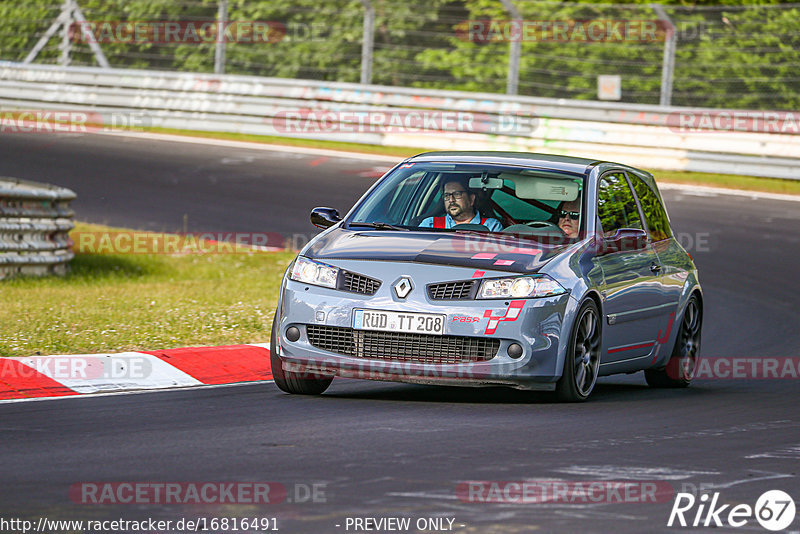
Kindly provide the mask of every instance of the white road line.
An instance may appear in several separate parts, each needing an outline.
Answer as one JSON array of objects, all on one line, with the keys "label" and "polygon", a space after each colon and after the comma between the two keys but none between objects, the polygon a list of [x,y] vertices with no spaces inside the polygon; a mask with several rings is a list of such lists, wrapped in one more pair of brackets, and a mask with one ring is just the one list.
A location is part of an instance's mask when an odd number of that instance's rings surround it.
[{"label": "white road line", "polygon": [[196,390],[221,388],[242,386],[273,383],[273,380],[261,380],[259,381],[240,382],[227,384],[204,384],[193,386],[171,387],[167,387],[159,389],[152,389],[128,391],[124,391],[97,393],[89,395],[72,395],[52,397],[40,397],[17,399],[10,399],[0,400],[0,405],[10,403],[48,401],[79,399],[87,399],[123,395],[130,395],[149,394],[162,392]]},{"label": "white road line", "polygon": [[758,454],[753,454],[745,456],[746,459],[768,458],[787,459],[800,459],[800,445],[796,445]]},{"label": "white road line", "polygon": [[553,470],[559,473],[589,477],[600,480],[614,480],[618,479],[635,480],[680,480],[699,475],[720,475],[719,471],[703,471],[676,469],[668,467],[640,467],[605,465],[599,466],[572,466]]},{"label": "white road line", "polygon": [[760,477],[750,478],[743,479],[725,483],[714,483],[708,487],[711,489],[725,489],[737,485],[758,481],[777,479],[784,478],[793,478],[795,475],[788,474],[776,473],[772,473],[772,474]]},{"label": "white road line", "polygon": [[[226,147],[324,156],[362,160],[395,163],[402,161],[404,157],[342,151],[338,150],[262,143],[166,134],[135,132],[98,132],[92,135],[105,135],[184,143]],[[677,190],[700,195],[730,195],[741,196],[753,199],[764,199],[800,202],[800,195],[781,194],[733,189],[658,181],[659,189],[670,190]]]},{"label": "white road line", "polygon": [[404,159],[403,157],[361,153],[315,148],[242,141],[174,135],[167,134],[132,132],[99,132],[92,135],[105,135],[136,138],[163,141],[216,146],[221,147],[238,148],[280,152],[285,152],[372,161],[383,161],[393,163],[398,163]]}]

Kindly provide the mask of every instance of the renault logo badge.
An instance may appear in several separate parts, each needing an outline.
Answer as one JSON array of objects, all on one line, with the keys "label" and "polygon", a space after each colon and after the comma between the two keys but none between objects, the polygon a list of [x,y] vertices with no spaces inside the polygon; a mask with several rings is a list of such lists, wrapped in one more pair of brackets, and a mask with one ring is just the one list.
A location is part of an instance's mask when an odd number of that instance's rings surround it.
[{"label": "renault logo badge", "polygon": [[395,292],[399,298],[406,298],[413,288],[410,279],[406,277],[402,277],[394,286]]}]

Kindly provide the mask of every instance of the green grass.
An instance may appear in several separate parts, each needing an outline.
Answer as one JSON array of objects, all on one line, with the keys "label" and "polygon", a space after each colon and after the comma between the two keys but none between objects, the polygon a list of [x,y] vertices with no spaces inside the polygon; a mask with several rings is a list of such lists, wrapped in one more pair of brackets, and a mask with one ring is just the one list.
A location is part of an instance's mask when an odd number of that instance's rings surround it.
[{"label": "green grass", "polygon": [[[249,252],[232,254],[147,255],[141,254],[77,254],[66,277],[18,278],[0,281],[0,356],[27,356],[35,354],[64,354],[151,350],[175,347],[268,342],[282,274],[293,257],[292,252]],[[77,223],[76,231],[120,231],[101,226]]]},{"label": "green grass", "polygon": [[[309,147],[371,154],[395,156],[400,159],[431,150],[427,148],[393,147],[332,141],[300,139],[283,137],[217,132],[211,132],[158,128],[148,128],[151,132],[208,138],[235,140],[291,146]],[[800,180],[790,180],[734,175],[677,171],[651,170],[659,182],[683,183],[752,191],[800,195]]]},{"label": "green grass", "polygon": [[691,184],[752,191],[800,195],[800,180],[765,178],[746,176],[676,171],[657,171],[652,171],[658,182],[665,182]]}]

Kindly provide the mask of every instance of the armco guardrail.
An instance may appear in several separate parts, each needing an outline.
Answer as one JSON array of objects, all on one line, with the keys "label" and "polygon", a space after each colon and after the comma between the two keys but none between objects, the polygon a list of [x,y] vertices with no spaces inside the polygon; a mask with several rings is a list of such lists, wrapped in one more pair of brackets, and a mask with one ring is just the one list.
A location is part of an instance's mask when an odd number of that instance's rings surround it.
[{"label": "armco guardrail", "polygon": [[0,280],[17,274],[32,275],[65,274],[68,263],[74,256],[68,234],[74,226],[72,219],[74,213],[68,205],[77,196],[71,190],[56,186],[4,177],[0,177]]},{"label": "armco guardrail", "polygon": [[[0,62],[0,107],[7,110],[78,110],[93,113],[95,125],[110,130],[118,126],[147,126],[332,140],[393,146],[410,146],[438,149],[515,150],[573,155],[626,162],[643,168],[726,173],[800,180],[800,113],[727,111],[555,99],[246,76],[32,65]],[[440,114],[450,117],[429,128],[422,117],[409,127],[406,118]],[[373,118],[382,117],[388,127],[375,126]],[[720,121],[729,125],[731,129],[719,128]]]}]

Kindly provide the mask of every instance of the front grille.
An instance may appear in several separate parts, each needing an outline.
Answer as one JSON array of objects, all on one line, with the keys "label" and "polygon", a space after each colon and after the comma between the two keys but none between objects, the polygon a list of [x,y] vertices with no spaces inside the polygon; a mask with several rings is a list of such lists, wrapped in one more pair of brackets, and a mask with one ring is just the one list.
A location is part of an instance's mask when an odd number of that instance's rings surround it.
[{"label": "front grille", "polygon": [[429,297],[433,300],[464,300],[474,298],[473,291],[476,284],[475,280],[462,281],[431,284],[427,286]]},{"label": "front grille", "polygon": [[307,325],[307,334],[310,342],[314,347],[331,352],[354,357],[384,360],[439,364],[468,363],[487,361],[496,355],[500,346],[500,340],[462,336],[443,336],[424,334],[355,330],[351,328],[316,325]]},{"label": "front grille", "polygon": [[345,291],[370,295],[374,295],[377,291],[381,284],[381,281],[359,274],[346,271],[343,271],[343,274],[340,289]]}]

